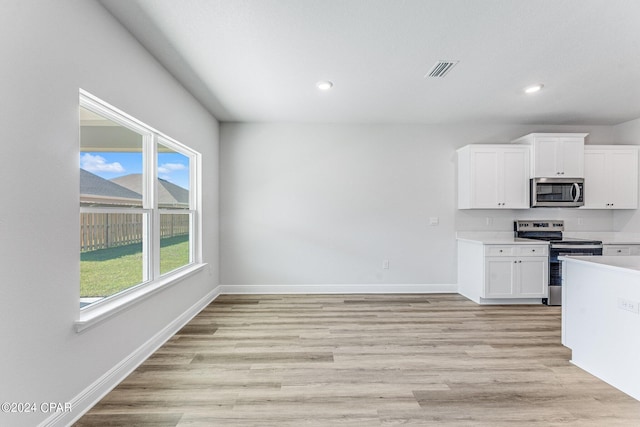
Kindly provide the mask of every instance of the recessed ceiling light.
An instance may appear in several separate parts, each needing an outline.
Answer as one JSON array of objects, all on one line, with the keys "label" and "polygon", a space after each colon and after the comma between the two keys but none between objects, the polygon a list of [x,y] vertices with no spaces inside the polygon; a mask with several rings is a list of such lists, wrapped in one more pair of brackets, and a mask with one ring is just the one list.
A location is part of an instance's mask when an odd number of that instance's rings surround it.
[{"label": "recessed ceiling light", "polygon": [[532,85],[525,88],[524,91],[525,93],[530,94],[535,93],[540,91],[544,86],[543,84],[535,84],[537,85]]},{"label": "recessed ceiling light", "polygon": [[320,81],[316,83],[316,86],[319,90],[326,91],[330,90],[333,86],[333,83],[330,81]]}]

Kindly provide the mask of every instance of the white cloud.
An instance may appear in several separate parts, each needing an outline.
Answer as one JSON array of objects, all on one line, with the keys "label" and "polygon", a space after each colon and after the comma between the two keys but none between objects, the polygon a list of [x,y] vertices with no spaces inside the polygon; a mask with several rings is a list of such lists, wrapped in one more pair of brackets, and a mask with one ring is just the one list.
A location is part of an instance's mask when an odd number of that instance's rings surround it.
[{"label": "white cloud", "polygon": [[186,165],[179,163],[165,163],[163,164],[158,166],[158,174],[168,175],[169,174],[174,171],[177,171],[186,169]]},{"label": "white cloud", "polygon": [[108,163],[104,157],[97,155],[93,155],[89,153],[86,153],[81,156],[80,163],[80,167],[90,172],[107,172],[120,173],[125,171],[124,167],[118,162]]}]

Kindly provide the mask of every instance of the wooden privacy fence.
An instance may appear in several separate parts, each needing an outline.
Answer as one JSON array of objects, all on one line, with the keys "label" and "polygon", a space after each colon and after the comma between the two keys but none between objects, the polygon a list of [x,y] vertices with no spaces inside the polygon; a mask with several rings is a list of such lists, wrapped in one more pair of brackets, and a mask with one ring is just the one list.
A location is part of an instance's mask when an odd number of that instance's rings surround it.
[{"label": "wooden privacy fence", "polygon": [[[143,233],[142,214],[136,213],[81,213],[81,226],[80,247],[83,252],[143,242]],[[189,214],[162,214],[160,218],[160,237],[165,238],[189,234]]]}]

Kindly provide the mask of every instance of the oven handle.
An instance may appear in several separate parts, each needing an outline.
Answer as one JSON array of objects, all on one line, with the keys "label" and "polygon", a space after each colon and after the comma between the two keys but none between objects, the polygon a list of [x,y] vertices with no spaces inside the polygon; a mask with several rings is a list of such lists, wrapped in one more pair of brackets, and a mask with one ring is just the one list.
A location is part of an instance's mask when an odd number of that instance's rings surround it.
[{"label": "oven handle", "polygon": [[573,201],[576,202],[578,202],[580,198],[581,192],[580,187],[578,183],[573,183],[573,188],[575,191],[576,196],[575,196]]},{"label": "oven handle", "polygon": [[552,244],[550,248],[553,249],[599,249],[603,248],[603,245],[582,245],[560,244]]}]

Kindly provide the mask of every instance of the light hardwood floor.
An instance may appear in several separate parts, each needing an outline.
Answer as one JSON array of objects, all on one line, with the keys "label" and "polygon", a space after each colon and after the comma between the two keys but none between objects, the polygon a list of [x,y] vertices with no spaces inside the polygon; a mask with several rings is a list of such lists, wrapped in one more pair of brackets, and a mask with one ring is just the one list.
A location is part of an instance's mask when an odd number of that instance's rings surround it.
[{"label": "light hardwood floor", "polygon": [[640,426],[640,403],[569,363],[570,351],[560,344],[560,307],[534,306],[479,306],[456,294],[431,294],[427,295],[318,295],[220,296],[80,420],[77,426],[381,426],[404,425],[429,426]]}]

